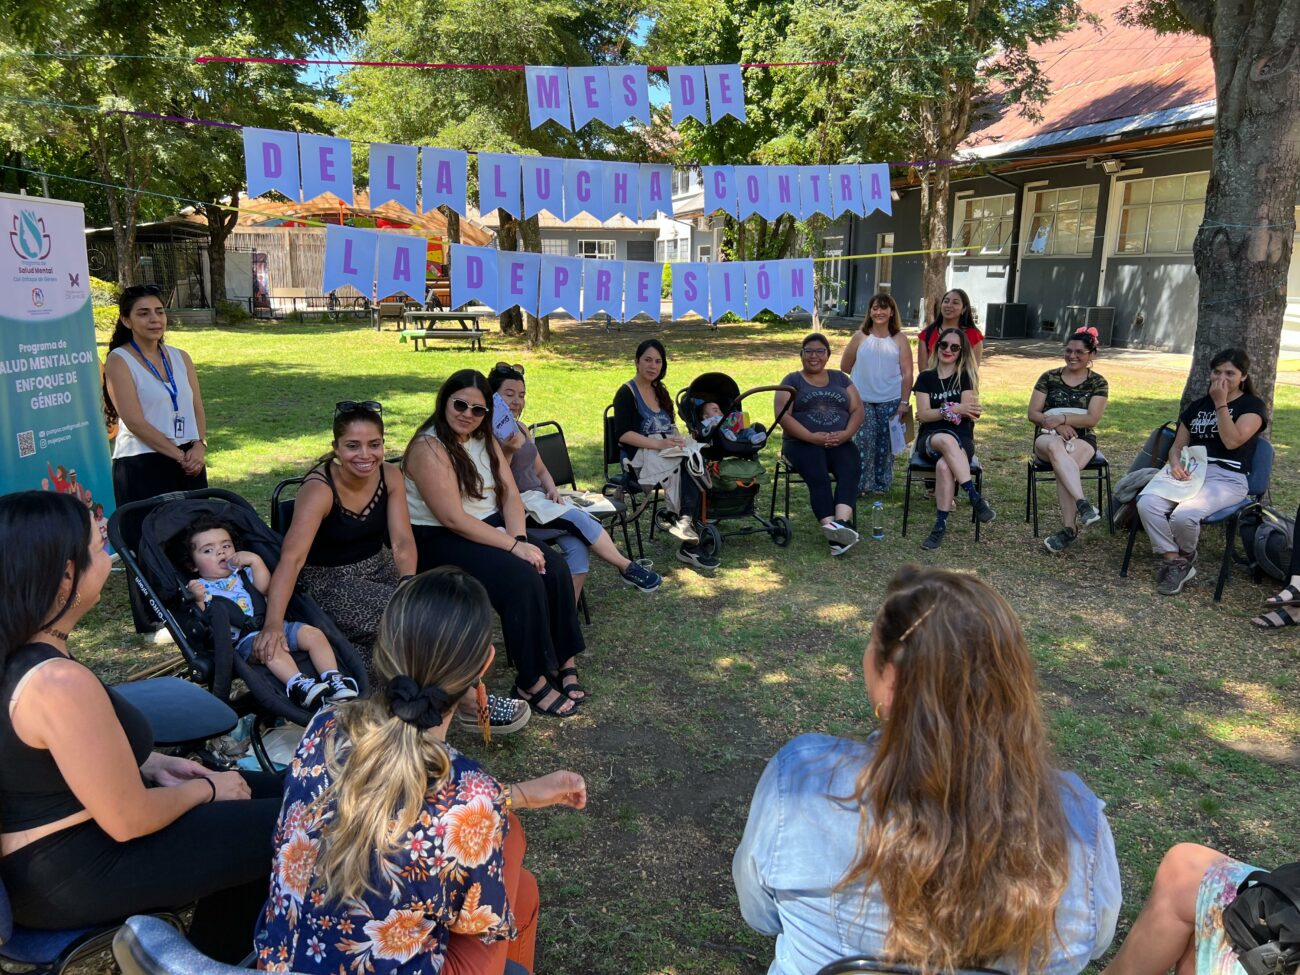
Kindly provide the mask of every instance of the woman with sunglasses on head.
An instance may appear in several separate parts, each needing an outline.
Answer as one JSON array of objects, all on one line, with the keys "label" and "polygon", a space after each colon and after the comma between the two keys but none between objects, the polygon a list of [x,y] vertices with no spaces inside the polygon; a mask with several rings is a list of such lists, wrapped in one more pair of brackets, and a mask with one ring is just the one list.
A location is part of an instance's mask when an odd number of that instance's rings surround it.
[{"label": "woman with sunglasses on head", "polygon": [[360,653],[370,673],[373,668],[373,649],[383,611],[402,579],[416,572],[416,550],[405,500],[405,481],[399,466],[384,462],[384,426],[381,403],[348,401],[335,404],[332,449],[310,470],[295,496],[292,519],[268,589],[265,623],[252,648],[254,659],[265,663],[273,654],[289,652],[283,631],[285,610],[300,581]]},{"label": "woman with sunglasses on head", "polygon": [[1097,441],[1093,429],[1101,420],[1108,401],[1108,382],[1091,368],[1098,346],[1098,330],[1090,327],[1076,332],[1068,338],[1064,348],[1065,366],[1043,373],[1035,383],[1028,410],[1028,419],[1035,424],[1034,450],[1036,458],[1050,464],[1056,476],[1056,486],[1064,527],[1043,542],[1050,552],[1059,553],[1075,541],[1079,530],[1100,521],[1102,515],[1084,496],[1081,474],[1097,453]]},{"label": "woman with sunglasses on head", "polygon": [[933,368],[936,364],[935,348],[941,333],[949,329],[956,328],[962,331],[971,350],[971,356],[977,369],[981,360],[984,335],[974,322],[974,317],[968,293],[961,289],[953,289],[946,292],[936,307],[936,313],[932,322],[918,334],[917,363],[918,372]]},{"label": "woman with sunglasses on head", "polygon": [[906,566],[890,583],[874,622],[862,664],[867,701],[880,726],[865,741],[808,733],[788,742],[769,763],[758,783],[732,870],[742,916],[757,931],[777,938],[769,975],[807,975],[845,956],[864,955],[938,973],[979,966],[1024,975],[1074,975],[1104,953],[1113,938],[1121,902],[1119,867],[1103,804],[1076,775],[1054,769],[1034,666],[1017,614],[1002,596],[970,574]]},{"label": "woman with sunglasses on head", "polygon": [[853,439],[862,461],[857,494],[884,494],[892,484],[894,463],[890,424],[903,419],[911,410],[910,399],[913,377],[913,361],[910,343],[900,330],[901,323],[897,305],[891,294],[880,292],[871,298],[866,316],[859,330],[855,332],[841,356],[840,369],[851,377],[864,405],[864,419]]},{"label": "woman with sunglasses on head", "polygon": [[[590,566],[589,554],[594,554],[617,570],[624,583],[647,593],[657,591],[662,581],[659,575],[623,555],[598,519],[570,503],[563,515],[543,524],[528,517],[528,536],[535,541],[558,546],[570,568],[576,599],[580,597]],[[492,390],[504,400],[516,422],[515,436],[503,444],[517,488],[527,503],[527,492],[532,491],[557,505],[565,502],[543,461],[529,431],[520,419],[526,403],[526,388],[523,365],[511,365],[499,362],[487,377]]]},{"label": "woman with sunglasses on head", "polygon": [[829,340],[818,332],[804,338],[801,347],[801,370],[787,375],[780,382],[797,390],[790,408],[791,393],[776,392],[774,408],[783,431],[782,454],[807,483],[810,503],[834,557],[841,555],[859,541],[860,536],[851,526],[858,487],[861,459],[852,438],[863,421],[863,403],[850,378],[840,371],[826,368],[830,354]]},{"label": "woman with sunglasses on head", "polygon": [[534,710],[553,717],[573,717],[587,693],[578,680],[576,657],[586,646],[578,618],[571,575],[562,554],[529,542],[524,509],[503,450],[493,434],[493,393],[485,376],[468,368],[452,374],[439,388],[434,411],[420,426],[405,450],[403,467],[407,475],[406,494],[422,572],[443,565],[455,565],[483,584],[500,619],[507,652],[517,671],[515,694]]},{"label": "woman with sunglasses on head", "polygon": [[276,833],[271,889],[254,935],[259,969],[335,975],[345,971],[382,975],[525,975],[532,971],[539,904],[537,880],[522,865],[526,841],[514,810],[557,806],[584,809],[587,789],[582,776],[565,769],[513,785],[502,782],[445,741],[458,700],[471,700],[493,658],[491,606],[482,586],[462,570],[448,567],[421,574],[401,589],[385,610],[376,649],[377,688],[368,698],[319,712],[308,726],[286,778],[284,803]]},{"label": "woman with sunglasses on head", "polygon": [[[119,316],[110,341],[104,373],[103,398],[107,424],[117,429],[113,447],[112,475],[115,501],[118,507],[166,493],[206,488],[206,418],[197,377],[189,354],[163,340],[168,325],[159,287],[155,285],[126,287],[119,296]],[[127,581],[136,631],[165,633],[132,578]]]},{"label": "woman with sunglasses on head", "polygon": [[941,332],[936,345],[937,365],[919,374],[913,387],[920,426],[917,433],[916,455],[936,464],[935,491],[937,515],[934,527],[922,544],[922,549],[935,550],[943,543],[949,516],[956,506],[956,488],[962,489],[968,496],[977,519],[982,523],[990,523],[997,515],[975,487],[969,464],[974,455],[974,426],[982,411],[978,398],[978,378],[970,347],[962,331],[952,327]]}]

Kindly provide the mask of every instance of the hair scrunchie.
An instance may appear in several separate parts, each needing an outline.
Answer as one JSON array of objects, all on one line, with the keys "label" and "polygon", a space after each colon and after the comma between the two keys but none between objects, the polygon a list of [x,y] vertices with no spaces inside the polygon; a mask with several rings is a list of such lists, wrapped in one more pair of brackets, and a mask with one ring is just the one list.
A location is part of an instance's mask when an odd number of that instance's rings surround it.
[{"label": "hair scrunchie", "polygon": [[399,674],[389,682],[387,689],[387,701],[392,712],[399,718],[423,731],[440,725],[446,713],[456,701],[436,685],[421,687],[409,676]]}]

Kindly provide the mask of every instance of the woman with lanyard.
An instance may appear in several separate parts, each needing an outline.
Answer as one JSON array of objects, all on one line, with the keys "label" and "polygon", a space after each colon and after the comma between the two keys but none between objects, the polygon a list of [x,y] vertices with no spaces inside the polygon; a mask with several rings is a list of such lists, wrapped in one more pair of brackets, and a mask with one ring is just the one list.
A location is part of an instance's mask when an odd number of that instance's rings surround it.
[{"label": "woman with lanyard", "polygon": [[[167,321],[159,287],[152,285],[127,287],[119,298],[119,319],[109,344],[103,391],[106,418],[110,427],[116,422],[112,474],[116,506],[171,492],[206,488],[206,417],[191,356],[164,341]],[[133,579],[129,585],[132,611],[137,631],[166,634],[149,610]]]}]

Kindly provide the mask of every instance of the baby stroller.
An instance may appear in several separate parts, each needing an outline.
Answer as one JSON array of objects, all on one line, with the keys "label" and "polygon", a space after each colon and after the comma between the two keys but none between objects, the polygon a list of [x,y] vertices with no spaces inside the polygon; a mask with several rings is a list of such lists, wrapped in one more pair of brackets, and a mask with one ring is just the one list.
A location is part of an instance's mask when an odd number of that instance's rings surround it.
[{"label": "baby stroller", "polygon": [[[757,509],[760,478],[766,471],[758,457],[767,445],[769,431],[777,426],[791,407],[797,390],[789,386],[776,385],[755,387],[742,393],[734,380],[725,373],[715,372],[701,375],[677,395],[678,415],[692,437],[702,446],[701,454],[706,461],[710,484],[702,485],[700,510],[695,521],[701,546],[706,553],[715,556],[721,551],[723,538],[766,532],[777,546],[786,547],[792,538],[792,527],[787,517],[764,518]],[[737,433],[724,422],[706,426],[700,411],[706,403],[716,403],[725,418],[744,411],[744,401],[755,393],[789,392],[790,398],[769,429],[756,424]],[[718,526],[725,522],[757,521],[724,531]]]},{"label": "baby stroller", "polygon": [[[219,489],[202,489],[188,492],[177,492],[125,505],[115,511],[108,524],[109,539],[154,610],[172,634],[194,680],[240,713],[255,715],[250,741],[259,763],[269,771],[274,769],[262,736],[277,717],[305,726],[312,714],[290,702],[283,685],[266,668],[241,659],[234,651],[230,624],[238,626],[245,617],[231,601],[214,598],[202,613],[186,588],[192,574],[183,572],[171,558],[179,536],[199,514],[212,514],[234,526],[240,548],[258,554],[272,571],[279,560],[282,538],[265,525],[248,502],[235,493]],[[324,631],[335,653],[340,672],[356,681],[361,695],[368,689],[365,668],[358,654],[330,618],[308,595],[298,590],[287,607],[286,618],[314,626]],[[249,691],[232,699],[232,680],[237,676]],[[306,652],[294,654],[305,673],[312,673]]]}]

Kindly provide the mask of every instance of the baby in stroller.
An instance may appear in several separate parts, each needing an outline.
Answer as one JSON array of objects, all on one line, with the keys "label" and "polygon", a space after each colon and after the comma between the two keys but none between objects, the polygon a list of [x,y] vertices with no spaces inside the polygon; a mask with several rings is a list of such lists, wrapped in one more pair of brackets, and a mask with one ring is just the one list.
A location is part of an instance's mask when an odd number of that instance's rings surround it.
[{"label": "baby in stroller", "polygon": [[[240,624],[232,624],[231,638],[236,654],[248,662],[261,621],[254,602],[264,595],[272,574],[263,559],[254,552],[237,550],[236,531],[230,523],[210,514],[199,514],[178,537],[177,561],[184,572],[198,575],[186,584],[200,611],[205,611],[213,598],[224,598],[234,603],[243,615]],[[303,674],[291,653],[278,653],[261,663],[282,683],[291,702],[307,711],[321,704],[349,700],[358,696],[358,683],[340,672],[335,653],[323,630],[300,622],[285,622],[284,629],[290,651],[305,651],[319,679]]]},{"label": "baby in stroller", "polygon": [[724,438],[733,442],[744,443],[760,446],[766,442],[767,436],[766,428],[760,423],[746,425],[747,418],[743,412],[734,410],[726,415],[717,402],[707,401],[700,406],[699,412],[701,433],[706,439],[715,429],[719,429]]}]

